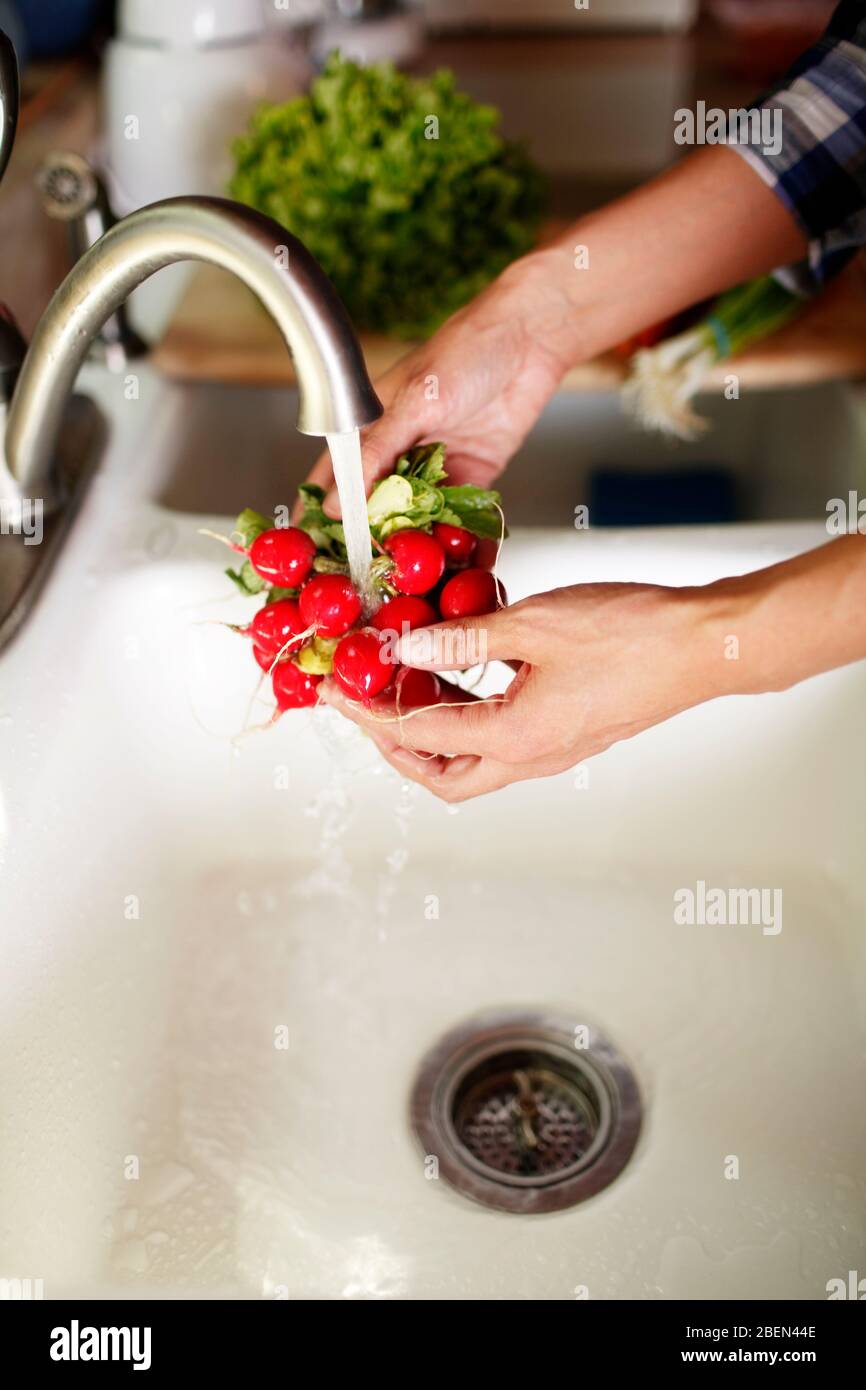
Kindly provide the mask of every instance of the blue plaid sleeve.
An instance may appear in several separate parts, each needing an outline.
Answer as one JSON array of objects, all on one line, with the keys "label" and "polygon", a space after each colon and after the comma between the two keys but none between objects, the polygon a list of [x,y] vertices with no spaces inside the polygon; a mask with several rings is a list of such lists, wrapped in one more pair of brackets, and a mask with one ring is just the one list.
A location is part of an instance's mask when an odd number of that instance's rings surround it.
[{"label": "blue plaid sleeve", "polygon": [[845,0],[837,7],[822,38],[801,56],[781,81],[755,103],[761,111],[772,112],[781,134],[771,145],[739,142],[729,127],[728,141],[783,201],[808,238],[808,261],[776,274],[794,290],[809,291],[827,281],[866,243],[866,4],[861,0]]}]

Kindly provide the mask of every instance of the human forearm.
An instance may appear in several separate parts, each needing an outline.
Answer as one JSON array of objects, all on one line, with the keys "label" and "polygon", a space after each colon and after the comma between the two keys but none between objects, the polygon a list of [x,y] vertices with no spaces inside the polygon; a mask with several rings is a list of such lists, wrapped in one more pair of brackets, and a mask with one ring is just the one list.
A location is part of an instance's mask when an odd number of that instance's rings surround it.
[{"label": "human forearm", "polygon": [[721,696],[783,689],[813,674],[866,657],[866,538],[852,535],[767,569],[701,586],[667,587],[642,584],[584,584],[540,594],[490,615],[418,629],[405,640],[399,657],[409,665],[431,670],[456,669],[454,626],[483,637],[489,659],[516,662],[520,668],[504,699],[481,701],[448,686],[457,701],[403,718],[348,700],[329,682],[321,695],[367,729],[387,759],[401,772],[450,802],[464,800],[516,781],[558,773],[682,711]]},{"label": "human forearm", "polygon": [[703,597],[704,619],[701,630],[708,661],[714,652],[720,662],[713,677],[720,682],[717,693],[757,693],[785,689],[805,678],[866,657],[866,536],[849,535],[782,563],[693,592]]},{"label": "human forearm", "polygon": [[[489,485],[519,446],[569,367],[600,352],[643,328],[719,290],[802,254],[804,242],[790,215],[747,164],[729,150],[716,147],[694,155],[646,187],[577,222],[558,241],[511,264],[482,294],[452,317],[431,339],[410,352],[377,384],[387,413],[364,433],[364,467],[367,487],[390,470],[400,453],[418,440],[440,438],[448,443],[451,480]],[[309,479],[328,488],[333,481],[328,459],[321,459]],[[588,248],[588,268],[576,266],[575,246]],[[336,494],[330,491],[325,509],[337,508]]]},{"label": "human forearm", "polygon": [[[517,263],[506,275],[523,276],[527,286],[527,311],[531,316],[536,299],[549,315],[548,336],[561,357],[574,364],[607,349],[645,327],[740,282],[803,257],[807,243],[790,213],[748,164],[733,151],[717,145],[700,150],[649,183],[573,224],[557,241]],[[552,318],[548,303],[531,294],[531,285],[545,278],[559,289],[562,317]]]}]

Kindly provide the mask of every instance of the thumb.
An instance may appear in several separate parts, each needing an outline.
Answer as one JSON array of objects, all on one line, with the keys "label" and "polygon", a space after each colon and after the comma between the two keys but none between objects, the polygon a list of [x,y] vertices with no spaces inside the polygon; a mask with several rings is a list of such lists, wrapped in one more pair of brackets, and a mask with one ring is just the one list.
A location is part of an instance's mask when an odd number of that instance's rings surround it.
[{"label": "thumb", "polygon": [[418,628],[400,638],[395,647],[395,654],[398,660],[407,666],[434,671],[460,670],[494,660],[507,661],[513,658],[529,660],[531,655],[526,648],[522,623],[514,617],[513,610],[506,607],[489,614]]}]

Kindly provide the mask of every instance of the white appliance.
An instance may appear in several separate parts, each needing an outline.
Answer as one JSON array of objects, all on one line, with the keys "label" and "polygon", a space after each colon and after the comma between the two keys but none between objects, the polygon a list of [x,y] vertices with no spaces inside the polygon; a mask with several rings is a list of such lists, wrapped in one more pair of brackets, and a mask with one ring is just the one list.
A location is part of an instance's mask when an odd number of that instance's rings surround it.
[{"label": "white appliance", "polygon": [[113,205],[122,213],[160,198],[184,194],[223,194],[232,169],[230,141],[243,131],[251,112],[262,102],[286,100],[303,89],[309,68],[298,47],[266,26],[263,0],[119,0],[117,37],[108,45],[104,70],[104,163]]}]

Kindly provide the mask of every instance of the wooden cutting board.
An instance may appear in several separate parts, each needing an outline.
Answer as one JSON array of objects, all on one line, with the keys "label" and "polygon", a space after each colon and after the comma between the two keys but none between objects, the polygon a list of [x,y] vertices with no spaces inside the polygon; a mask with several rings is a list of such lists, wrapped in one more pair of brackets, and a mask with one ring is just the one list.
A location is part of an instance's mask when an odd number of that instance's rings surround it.
[{"label": "wooden cutting board", "polygon": [[[246,287],[229,273],[205,264],[196,271],[160,343],[154,348],[153,361],[167,376],[182,380],[270,386],[295,382],[290,359],[277,328]],[[866,261],[860,256],[793,322],[735,358],[735,369],[743,388],[768,388],[866,376]],[[616,389],[625,377],[626,362],[614,354],[607,354],[568,372],[561,389],[586,392]],[[370,376],[375,381],[409,349],[411,344],[379,334],[363,334],[361,340]],[[719,364],[707,379],[707,388],[719,389],[733,366],[727,362]]]}]

